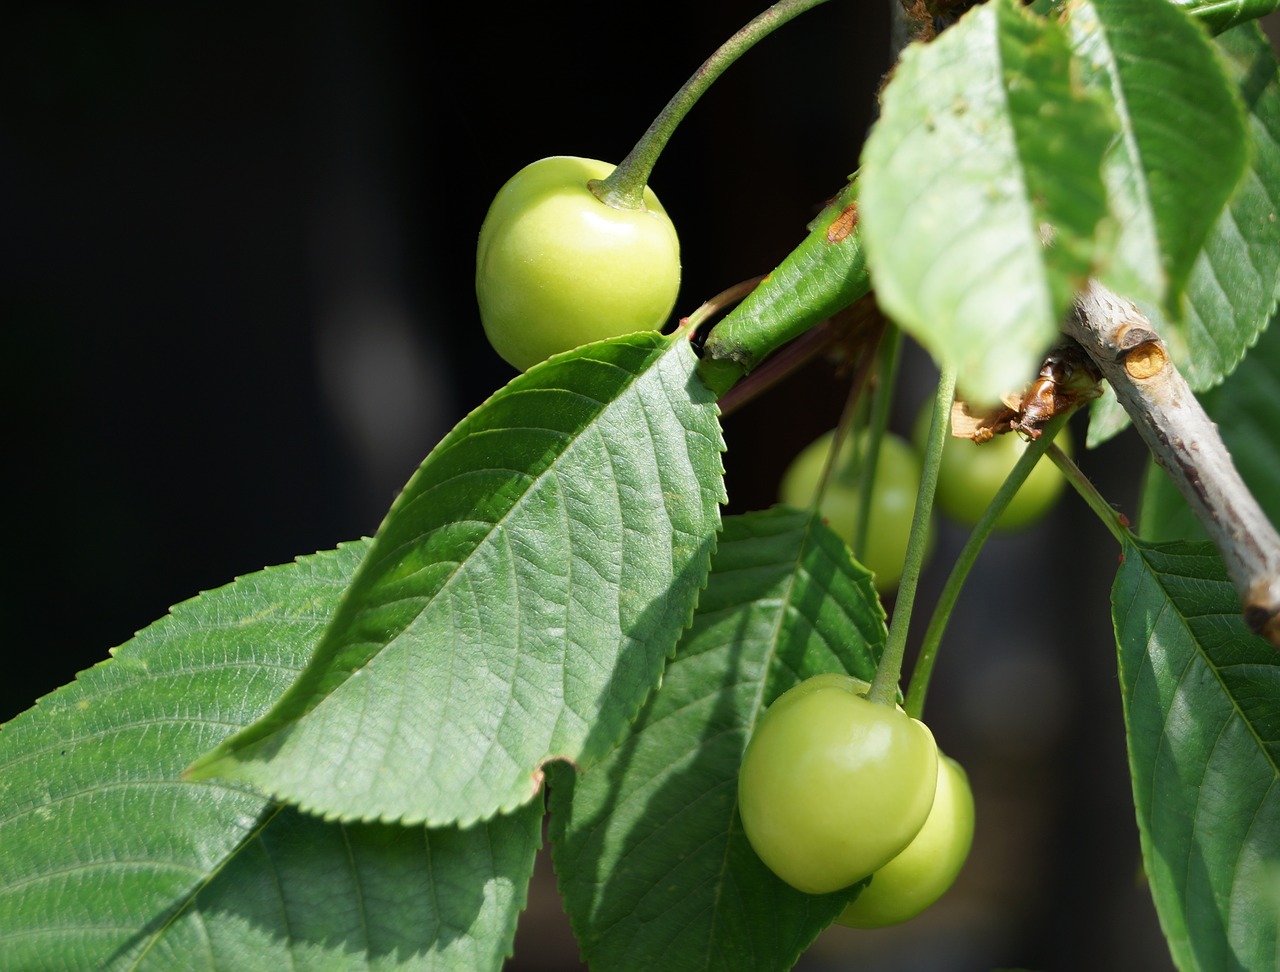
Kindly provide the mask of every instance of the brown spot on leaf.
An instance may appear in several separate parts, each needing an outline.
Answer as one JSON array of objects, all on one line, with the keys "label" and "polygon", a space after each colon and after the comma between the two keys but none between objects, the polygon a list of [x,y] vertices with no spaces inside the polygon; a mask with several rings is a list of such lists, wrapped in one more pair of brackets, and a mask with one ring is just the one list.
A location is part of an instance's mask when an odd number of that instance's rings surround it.
[{"label": "brown spot on leaf", "polygon": [[840,212],[828,227],[826,237],[828,244],[838,244],[847,238],[856,228],[858,221],[858,211],[856,202],[848,205]]}]

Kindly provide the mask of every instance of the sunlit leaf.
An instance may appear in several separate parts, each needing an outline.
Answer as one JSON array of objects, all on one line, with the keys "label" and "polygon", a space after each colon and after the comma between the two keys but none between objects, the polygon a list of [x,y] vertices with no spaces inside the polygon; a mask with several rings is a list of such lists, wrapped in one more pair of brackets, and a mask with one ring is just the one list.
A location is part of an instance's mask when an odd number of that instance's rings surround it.
[{"label": "sunlit leaf", "polygon": [[[1223,34],[1213,42],[1233,83],[1238,87],[1246,112],[1250,151],[1248,167],[1227,207],[1221,212],[1193,266],[1187,286],[1185,319],[1172,323],[1154,307],[1146,307],[1158,329],[1172,337],[1171,346],[1178,351],[1177,362],[1191,386],[1199,392],[1214,386],[1232,371],[1273,315],[1280,286],[1280,84],[1273,47],[1256,24],[1247,24]],[[1089,446],[1100,444],[1128,426],[1128,416],[1111,395],[1091,408],[1088,436]]]},{"label": "sunlit leaf", "polygon": [[559,757],[587,766],[612,748],[658,681],[706,577],[719,522],[721,442],[714,397],[694,373],[696,358],[685,335],[634,334],[558,356],[518,377],[458,425],[430,454],[393,506],[306,671],[272,711],[199,762],[194,774],[242,780],[325,817],[465,824],[527,803],[540,792],[544,763]]},{"label": "sunlit leaf", "polygon": [[[1181,322],[1183,293],[1206,239],[1243,174],[1247,156],[1247,139],[1240,100],[1204,30],[1166,0],[1079,0],[1068,5],[1067,28],[1088,84],[1112,97],[1120,122],[1120,134],[1108,153],[1104,168],[1112,225],[1118,236],[1110,260],[1100,268],[1099,278],[1111,288],[1142,305],[1162,309],[1170,321]],[[1179,330],[1166,333],[1178,360],[1186,361],[1188,347]]]},{"label": "sunlit leaf", "polygon": [[101,663],[6,725],[0,733],[0,967],[22,972],[135,969],[240,971],[265,969],[497,970],[509,951],[539,842],[540,807],[470,829],[331,824],[282,808],[239,784],[184,782],[180,770],[221,736],[261,715],[301,669],[366,549],[364,542],[257,573],[180,605]]},{"label": "sunlit leaf", "polygon": [[1114,131],[1114,120],[1103,99],[1080,88],[1065,31],[1056,20],[1036,17],[1011,0],[997,0],[974,9],[930,45],[908,47],[883,94],[881,116],[864,147],[860,177],[861,226],[878,302],[940,361],[956,368],[967,398],[993,402],[1009,390],[1023,387],[1035,374],[1041,356],[1057,336],[1061,318],[1097,261],[1095,231],[1107,208],[1100,165]]}]

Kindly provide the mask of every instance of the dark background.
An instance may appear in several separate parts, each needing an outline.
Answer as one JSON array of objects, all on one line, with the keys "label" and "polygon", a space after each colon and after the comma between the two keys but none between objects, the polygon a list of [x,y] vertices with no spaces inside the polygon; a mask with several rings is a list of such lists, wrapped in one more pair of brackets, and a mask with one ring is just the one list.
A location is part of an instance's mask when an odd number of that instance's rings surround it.
[{"label": "dark background", "polygon": [[[261,567],[373,532],[395,493],[440,436],[514,374],[484,343],[471,289],[475,236],[493,192],[523,164],[551,153],[619,159],[697,63],[765,4],[744,3],[630,4],[459,5],[334,2],[258,4],[63,3],[7,4],[0,12],[0,313],[8,500],[2,601],[7,669],[0,687],[0,722],[68,680],[179,601]],[[1070,496],[1044,525],[991,543],[960,602],[931,693],[930,722],[942,746],[970,769],[980,816],[974,854],[956,889],[923,919],[876,935],[833,929],[803,959],[805,969],[1165,969],[1170,966],[1140,871],[1107,606],[1116,548],[1080,502]],[[678,312],[775,265],[803,235],[804,224],[854,167],[888,55],[888,4],[836,0],[786,26],[731,69],[685,120],[651,179],[681,233],[685,274]],[[726,420],[729,513],[769,505],[784,462],[834,423],[846,388],[820,364]],[[576,969],[576,952],[544,868],[519,932],[514,969]],[[1141,455],[1128,435],[1082,461],[1121,510],[1134,514]],[[895,425],[904,432],[934,377],[926,358],[908,353]],[[927,609],[965,533],[944,524],[919,601]]]}]

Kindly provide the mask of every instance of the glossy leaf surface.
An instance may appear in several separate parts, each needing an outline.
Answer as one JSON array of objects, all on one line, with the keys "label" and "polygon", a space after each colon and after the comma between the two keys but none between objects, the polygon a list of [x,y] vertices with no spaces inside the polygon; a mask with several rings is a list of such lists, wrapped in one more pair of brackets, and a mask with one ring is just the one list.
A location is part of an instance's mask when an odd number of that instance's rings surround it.
[{"label": "glossy leaf surface", "polygon": [[1213,33],[1217,34],[1246,21],[1261,17],[1275,10],[1280,4],[1275,0],[1171,0],[1174,4],[1184,10]]}]

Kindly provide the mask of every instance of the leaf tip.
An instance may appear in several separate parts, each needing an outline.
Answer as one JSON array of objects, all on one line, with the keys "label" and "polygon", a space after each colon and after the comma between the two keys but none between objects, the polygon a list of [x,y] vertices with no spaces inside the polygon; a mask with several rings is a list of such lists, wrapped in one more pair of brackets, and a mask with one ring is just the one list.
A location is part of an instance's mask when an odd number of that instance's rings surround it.
[{"label": "leaf tip", "polygon": [[230,778],[235,776],[231,769],[237,764],[234,759],[224,747],[219,747],[198,758],[180,773],[180,779],[187,782],[197,782],[217,778]]}]

